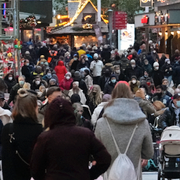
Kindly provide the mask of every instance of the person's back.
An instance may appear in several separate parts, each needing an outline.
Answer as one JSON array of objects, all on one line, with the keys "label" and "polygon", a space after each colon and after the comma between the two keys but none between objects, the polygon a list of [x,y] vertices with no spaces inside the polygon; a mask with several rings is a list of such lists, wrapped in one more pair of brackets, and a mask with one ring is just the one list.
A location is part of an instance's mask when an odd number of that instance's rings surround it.
[{"label": "person's back", "polygon": [[[50,105],[45,116],[50,126],[50,130],[41,134],[38,139],[35,147],[33,152],[31,166],[32,174],[34,179],[59,180],[59,179],[64,180],[88,180],[95,179],[101,174],[106,171],[110,163],[110,157],[102,144],[97,140],[92,132],[86,128],[79,127],[75,126],[75,121],[74,110],[69,102],[61,98],[56,98]],[[97,163],[92,169],[89,169],[88,166],[90,155],[93,155],[94,159]],[[51,110],[54,109],[54,111]]]},{"label": "person's back", "polygon": [[[111,129],[119,148],[121,153],[124,153],[128,143],[131,135],[136,125],[138,126],[135,133],[129,148],[127,155],[132,162],[134,166],[136,171],[138,170],[139,164],[141,159],[150,159],[153,155],[153,151],[151,134],[149,126],[145,116],[139,107],[138,103],[134,100],[130,98],[132,95],[126,91],[130,91],[130,89],[124,88],[119,88],[119,83],[113,91],[112,96],[112,101],[109,102],[104,111],[103,118],[98,120],[95,132],[96,137],[104,144],[108,151],[111,155],[112,160],[111,165],[117,157],[118,155],[117,151],[110,132],[107,124],[107,120],[109,122]],[[141,171],[137,172],[140,180],[142,179],[141,175]],[[128,98],[117,98],[123,96]],[[106,174],[109,175],[109,169]]]},{"label": "person's back", "polygon": [[37,104],[37,100],[36,96],[22,89],[18,91],[19,95],[15,104],[12,115],[14,120],[13,123],[9,123],[4,126],[2,134],[2,158],[3,180],[29,180],[31,177],[30,173],[29,166],[31,155],[32,150],[37,138],[42,131],[42,125],[37,123],[37,117],[36,112]]}]

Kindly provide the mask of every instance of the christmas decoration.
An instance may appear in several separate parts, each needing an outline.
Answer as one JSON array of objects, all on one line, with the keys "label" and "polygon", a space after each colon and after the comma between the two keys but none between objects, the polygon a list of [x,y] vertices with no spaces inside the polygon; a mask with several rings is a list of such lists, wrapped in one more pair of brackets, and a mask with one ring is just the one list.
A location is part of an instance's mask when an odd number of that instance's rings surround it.
[{"label": "christmas decoration", "polygon": [[92,24],[90,24],[87,23],[81,27],[83,27],[83,29],[89,30],[93,28]]},{"label": "christmas decoration", "polygon": [[17,49],[21,49],[22,47],[22,41],[19,41],[17,38],[14,42],[14,48]]},{"label": "christmas decoration", "polygon": [[32,28],[36,26],[37,24],[36,17],[34,15],[30,15],[30,16],[24,19],[21,19],[20,22],[20,26],[21,30],[23,28]]}]

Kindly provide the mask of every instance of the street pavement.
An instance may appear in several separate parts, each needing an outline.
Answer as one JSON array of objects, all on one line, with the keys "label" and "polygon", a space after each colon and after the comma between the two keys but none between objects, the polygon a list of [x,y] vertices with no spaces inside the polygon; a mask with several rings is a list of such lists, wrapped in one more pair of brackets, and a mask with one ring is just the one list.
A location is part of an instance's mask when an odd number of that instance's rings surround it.
[{"label": "street pavement", "polygon": [[143,176],[142,180],[157,180],[157,172],[143,172]]}]

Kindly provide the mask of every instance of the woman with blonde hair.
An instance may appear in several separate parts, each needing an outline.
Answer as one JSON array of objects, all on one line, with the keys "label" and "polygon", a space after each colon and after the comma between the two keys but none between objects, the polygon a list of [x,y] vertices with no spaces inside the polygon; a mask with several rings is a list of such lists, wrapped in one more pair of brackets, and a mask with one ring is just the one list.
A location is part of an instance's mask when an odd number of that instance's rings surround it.
[{"label": "woman with blonde hair", "polygon": [[[112,98],[107,105],[104,110],[103,117],[97,121],[97,124],[95,132],[96,137],[104,144],[110,154],[112,159],[111,166],[118,155],[117,149],[115,145],[115,141],[116,141],[118,148],[121,153],[126,153],[129,158],[132,162],[137,173],[138,179],[140,180],[142,179],[141,168],[141,158],[146,160],[143,160],[142,164],[148,159],[152,158],[153,154],[153,150],[151,134],[148,122],[145,115],[141,110],[138,104],[132,97],[132,93],[128,83],[124,81],[119,81],[116,85],[112,93]],[[110,166],[109,170],[104,175],[104,180],[107,180],[109,175]],[[127,144],[131,143],[128,149]],[[132,135],[132,141],[129,140]],[[127,153],[125,150],[127,147]],[[114,137],[115,140],[113,140],[113,135]],[[112,130],[112,135],[111,133]]]},{"label": "woman with blonde hair", "polygon": [[94,110],[102,101],[102,96],[101,89],[99,85],[93,85],[90,91],[89,95],[89,99],[88,103],[87,103],[90,109],[90,110],[92,114]]},{"label": "woman with blonde hair", "polygon": [[37,97],[33,94],[24,89],[19,89],[17,98],[14,107],[12,114],[13,119],[13,123],[9,123],[3,128],[2,137],[2,158],[3,180],[30,180],[31,177],[29,163],[30,163],[31,155],[32,150],[37,138],[42,131],[42,125],[38,123],[37,115],[38,113],[37,101]]}]

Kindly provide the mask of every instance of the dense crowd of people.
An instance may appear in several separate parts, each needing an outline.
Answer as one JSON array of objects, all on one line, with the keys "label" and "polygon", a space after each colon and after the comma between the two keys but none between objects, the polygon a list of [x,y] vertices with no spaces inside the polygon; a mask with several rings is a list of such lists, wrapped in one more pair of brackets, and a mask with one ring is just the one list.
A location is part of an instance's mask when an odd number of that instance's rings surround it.
[{"label": "dense crowd of people", "polygon": [[[140,179],[142,178],[139,166],[139,161],[142,160],[142,166],[146,165],[148,159],[153,157],[152,135],[149,124],[157,126],[162,129],[172,125],[180,125],[180,52],[176,50],[175,55],[169,59],[164,55],[160,58],[155,49],[151,49],[149,53],[146,52],[146,46],[143,42],[140,47],[135,46],[130,48],[125,52],[120,54],[117,49],[101,44],[100,48],[95,45],[87,45],[83,44],[78,50],[75,46],[72,50],[69,46],[42,42],[35,45],[30,41],[23,45],[22,52],[23,60],[22,75],[16,78],[13,72],[6,75],[4,79],[0,79],[0,131],[2,131],[1,139],[3,176],[4,180],[28,180],[32,177],[36,180],[43,180],[72,179],[77,180],[84,179],[88,180],[97,178],[103,174],[104,180],[108,179],[109,172],[112,165],[118,154],[107,125],[107,121],[111,128],[121,152],[125,151],[128,142],[133,130],[136,125],[138,126],[133,138],[136,140],[131,143],[127,154],[134,166]],[[9,98],[5,100],[5,93],[9,93]]]}]

